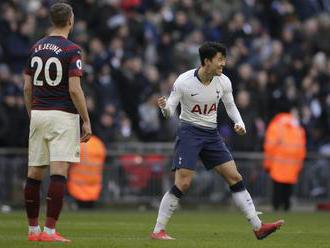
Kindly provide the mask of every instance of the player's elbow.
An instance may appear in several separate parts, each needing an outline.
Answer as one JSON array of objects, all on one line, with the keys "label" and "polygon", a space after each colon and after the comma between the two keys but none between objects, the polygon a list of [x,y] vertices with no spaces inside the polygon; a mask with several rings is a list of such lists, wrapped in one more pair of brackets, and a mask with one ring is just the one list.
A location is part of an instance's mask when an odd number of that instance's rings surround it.
[{"label": "player's elbow", "polygon": [[73,96],[80,94],[82,91],[80,83],[80,78],[78,77],[70,77],[69,82],[69,91],[70,95],[75,95]]},{"label": "player's elbow", "polygon": [[70,87],[69,85],[69,93],[71,97],[75,97],[79,95],[81,92],[82,91],[80,87]]},{"label": "player's elbow", "polygon": [[69,87],[69,91],[70,95],[77,95],[78,93],[78,89]]}]

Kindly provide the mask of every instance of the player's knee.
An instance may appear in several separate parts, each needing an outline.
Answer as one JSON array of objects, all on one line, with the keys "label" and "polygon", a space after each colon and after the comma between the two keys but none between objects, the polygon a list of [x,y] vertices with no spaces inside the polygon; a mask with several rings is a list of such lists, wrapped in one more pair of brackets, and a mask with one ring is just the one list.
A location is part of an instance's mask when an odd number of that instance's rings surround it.
[{"label": "player's knee", "polygon": [[32,168],[28,170],[27,177],[33,179],[41,181],[43,178],[43,170],[38,168]]},{"label": "player's knee", "polygon": [[52,162],[50,166],[50,174],[53,175],[60,175],[66,177],[67,177],[67,174],[69,166],[68,163],[64,162]]},{"label": "player's knee", "polygon": [[235,184],[243,180],[241,175],[239,173],[236,173],[228,175],[226,179],[227,179],[227,183],[228,181],[230,185],[231,185]]},{"label": "player's knee", "polygon": [[189,188],[191,184],[191,180],[184,179],[182,180],[178,181],[180,182],[176,182],[176,186],[183,192],[186,192]]}]

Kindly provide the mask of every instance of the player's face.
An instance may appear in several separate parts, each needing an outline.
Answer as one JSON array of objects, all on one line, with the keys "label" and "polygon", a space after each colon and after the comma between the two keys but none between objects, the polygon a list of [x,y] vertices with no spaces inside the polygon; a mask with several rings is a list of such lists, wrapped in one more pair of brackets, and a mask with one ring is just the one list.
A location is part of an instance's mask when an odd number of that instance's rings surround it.
[{"label": "player's face", "polygon": [[210,71],[214,74],[212,75],[221,76],[224,67],[226,63],[226,57],[224,57],[221,53],[217,53],[212,59],[210,65]]}]

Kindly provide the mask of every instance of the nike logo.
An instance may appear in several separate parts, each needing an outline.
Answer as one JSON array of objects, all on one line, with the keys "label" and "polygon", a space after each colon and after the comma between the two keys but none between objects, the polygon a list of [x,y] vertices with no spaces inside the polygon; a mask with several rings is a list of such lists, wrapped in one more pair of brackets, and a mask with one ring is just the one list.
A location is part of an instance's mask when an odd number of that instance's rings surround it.
[{"label": "nike logo", "polygon": [[195,96],[199,94],[197,93],[193,94],[191,94],[191,96]]}]

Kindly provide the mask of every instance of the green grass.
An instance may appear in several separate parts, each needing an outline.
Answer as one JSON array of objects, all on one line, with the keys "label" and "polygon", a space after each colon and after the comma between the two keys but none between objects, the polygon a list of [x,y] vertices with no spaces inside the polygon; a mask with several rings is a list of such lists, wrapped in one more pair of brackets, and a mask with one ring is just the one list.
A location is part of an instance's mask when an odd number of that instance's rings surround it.
[{"label": "green grass", "polygon": [[252,233],[249,224],[245,221],[244,217],[237,212],[213,211],[189,211],[181,210],[175,213],[168,227],[168,233],[178,239],[174,241],[158,241],[150,240],[148,236],[153,227],[156,216],[156,211],[145,212],[131,211],[110,211],[78,212],[64,212],[56,228],[68,238],[72,239],[72,243],[68,244],[31,243],[26,241],[26,221],[24,212],[15,212],[7,214],[0,214],[0,247],[22,248],[27,247],[58,247],[62,246],[69,247],[90,247],[94,248],[105,247],[109,248],[168,247],[192,248],[197,247],[231,247],[235,248],[262,247],[330,247],[330,213],[302,213],[276,214],[266,213],[262,216],[265,221],[270,221],[282,217],[287,221],[281,229],[264,240],[257,241]]}]

